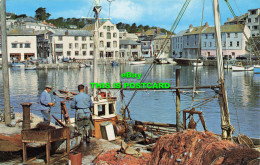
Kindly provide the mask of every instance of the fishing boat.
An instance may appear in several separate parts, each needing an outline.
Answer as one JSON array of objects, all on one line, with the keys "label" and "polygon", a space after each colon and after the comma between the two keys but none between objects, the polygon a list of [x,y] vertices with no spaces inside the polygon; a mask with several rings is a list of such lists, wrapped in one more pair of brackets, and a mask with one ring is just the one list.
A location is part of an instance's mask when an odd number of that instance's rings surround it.
[{"label": "fishing boat", "polygon": [[192,65],[193,66],[203,66],[203,61],[199,61],[197,64],[197,62],[193,62]]},{"label": "fishing boat", "polygon": [[254,67],[252,66],[244,66],[243,67],[242,62],[238,62],[237,65],[233,66],[232,67],[232,71],[253,71],[254,69]]},{"label": "fishing boat", "polygon": [[20,63],[15,62],[11,63],[11,66],[14,67],[24,67],[25,66],[24,63]]},{"label": "fishing boat", "polygon": [[159,64],[170,64],[170,62],[165,58],[158,58],[154,60],[154,63]]},{"label": "fishing boat", "polygon": [[24,68],[26,70],[36,70],[36,66],[33,65],[29,65]]},{"label": "fishing boat", "polygon": [[87,66],[85,64],[81,63],[79,64],[79,68],[85,68]]},{"label": "fishing boat", "polygon": [[128,63],[131,65],[142,65],[146,63],[145,61],[132,61]]},{"label": "fishing boat", "polygon": [[256,74],[260,74],[260,65],[254,65],[254,73]]}]

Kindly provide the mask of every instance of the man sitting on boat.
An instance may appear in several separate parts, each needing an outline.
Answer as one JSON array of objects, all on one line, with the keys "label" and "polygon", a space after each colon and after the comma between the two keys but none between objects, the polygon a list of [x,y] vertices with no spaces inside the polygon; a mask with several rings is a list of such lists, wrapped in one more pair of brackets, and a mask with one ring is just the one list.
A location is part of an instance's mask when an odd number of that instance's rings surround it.
[{"label": "man sitting on boat", "polygon": [[56,106],[54,105],[56,104],[51,102],[51,97],[49,93],[52,89],[53,88],[49,85],[46,85],[45,90],[41,93],[40,100],[40,109],[44,119],[44,123],[49,125],[50,123],[50,112],[51,106]]},{"label": "man sitting on boat", "polygon": [[91,113],[90,108],[93,107],[93,103],[90,96],[89,95],[85,93],[84,86],[85,85],[80,84],[78,87],[79,94],[74,97],[71,104],[71,108],[76,109],[76,122],[77,126],[80,131],[82,135],[82,140],[84,136],[85,133],[86,135],[86,142],[89,142],[89,132],[91,124],[90,117]]}]

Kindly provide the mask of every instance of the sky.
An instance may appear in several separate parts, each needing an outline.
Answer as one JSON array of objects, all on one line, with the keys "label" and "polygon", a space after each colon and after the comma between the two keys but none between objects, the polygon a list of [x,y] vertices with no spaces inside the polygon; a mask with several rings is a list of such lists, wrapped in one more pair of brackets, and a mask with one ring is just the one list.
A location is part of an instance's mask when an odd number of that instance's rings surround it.
[{"label": "sky", "polygon": [[[111,22],[116,23],[121,22],[130,24],[135,23],[138,25],[143,24],[141,25],[157,26],[169,30],[173,24],[185,1],[186,0],[115,0],[111,2]],[[61,17],[66,18],[77,17],[75,18],[88,17],[93,17],[92,6],[94,0],[6,0],[6,6],[7,12],[12,12],[18,14],[25,14],[28,16],[35,16],[35,10],[40,7],[46,8],[46,11],[51,14],[51,18],[56,18]],[[203,0],[191,0],[189,5],[175,32],[179,32],[180,30],[184,30],[188,28],[191,23],[194,26],[200,26],[202,16]],[[230,3],[237,16],[246,13],[250,9],[260,8],[260,0],[229,0]],[[205,5],[203,23],[208,22],[210,26],[214,25],[213,11],[212,6],[212,0],[205,0]],[[219,0],[220,5],[221,21],[222,25],[226,21],[228,17],[232,18],[232,15],[227,6],[224,0]],[[109,2],[106,0],[100,0],[100,4],[102,7],[100,17],[107,18],[109,17]]]}]

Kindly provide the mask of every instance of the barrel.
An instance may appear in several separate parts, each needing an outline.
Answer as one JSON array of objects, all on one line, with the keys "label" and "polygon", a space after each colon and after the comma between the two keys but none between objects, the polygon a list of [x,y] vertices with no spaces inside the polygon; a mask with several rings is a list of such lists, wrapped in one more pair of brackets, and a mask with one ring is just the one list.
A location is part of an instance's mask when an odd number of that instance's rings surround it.
[{"label": "barrel", "polygon": [[73,165],[81,165],[82,163],[82,157],[81,153],[75,152],[71,152],[69,156],[70,164]]}]

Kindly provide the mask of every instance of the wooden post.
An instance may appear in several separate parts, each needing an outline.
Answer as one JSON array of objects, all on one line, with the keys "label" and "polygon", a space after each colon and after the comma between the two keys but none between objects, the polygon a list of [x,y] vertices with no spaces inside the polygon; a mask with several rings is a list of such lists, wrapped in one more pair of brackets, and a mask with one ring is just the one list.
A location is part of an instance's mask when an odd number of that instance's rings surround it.
[{"label": "wooden post", "polygon": [[67,127],[67,138],[66,143],[67,147],[66,145],[67,153],[68,155],[70,152],[70,129],[71,128]]},{"label": "wooden post", "polygon": [[[176,89],[176,118],[177,132],[179,132],[181,127],[180,112],[180,89]],[[180,86],[180,69],[178,69],[180,68],[176,69],[176,86]]]},{"label": "wooden post", "polygon": [[229,113],[227,96],[225,88],[224,75],[223,67],[222,46],[221,38],[220,23],[219,4],[218,0],[214,0],[213,9],[214,7],[214,15],[215,25],[217,49],[217,63],[218,73],[219,93],[219,101],[221,112],[221,123],[222,135],[222,139],[229,140],[231,140],[232,136],[232,131],[230,121]]},{"label": "wooden post", "polygon": [[2,7],[0,13],[1,11],[1,20],[2,38],[2,64],[3,82],[4,101],[5,117],[5,121],[6,125],[9,125],[11,122],[11,116],[10,99],[9,80],[8,60],[7,47],[7,41],[6,22],[6,0],[1,0],[1,5]]},{"label": "wooden post", "polygon": [[25,163],[27,160],[27,150],[26,143],[23,142],[23,162]]},{"label": "wooden post", "polygon": [[25,130],[32,128],[30,126],[31,121],[30,120],[30,106],[33,104],[31,103],[23,103],[21,104],[23,108],[23,123],[22,127],[24,131]]},{"label": "wooden post", "polygon": [[48,131],[48,140],[46,144],[46,163],[49,164],[50,164],[50,145],[51,135]]}]

